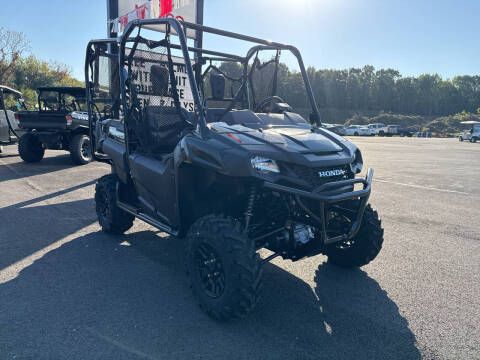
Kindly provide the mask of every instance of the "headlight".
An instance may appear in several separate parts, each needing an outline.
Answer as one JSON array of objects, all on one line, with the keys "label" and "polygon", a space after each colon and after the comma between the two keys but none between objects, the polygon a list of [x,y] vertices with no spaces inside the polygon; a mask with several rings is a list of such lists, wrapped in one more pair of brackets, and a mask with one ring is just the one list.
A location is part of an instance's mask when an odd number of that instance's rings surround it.
[{"label": "headlight", "polygon": [[355,153],[355,157],[354,162],[353,162],[350,164],[351,170],[354,174],[357,174],[361,172],[363,168],[363,159],[361,153],[359,149],[357,149]]},{"label": "headlight", "polygon": [[251,164],[253,168],[261,173],[281,173],[277,164],[274,160],[258,156],[251,158]]}]

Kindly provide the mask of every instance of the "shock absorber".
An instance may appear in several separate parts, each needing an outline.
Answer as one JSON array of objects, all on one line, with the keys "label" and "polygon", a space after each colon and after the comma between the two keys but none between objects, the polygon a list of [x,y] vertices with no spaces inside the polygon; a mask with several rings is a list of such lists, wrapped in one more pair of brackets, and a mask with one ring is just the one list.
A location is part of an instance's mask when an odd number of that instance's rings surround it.
[{"label": "shock absorber", "polygon": [[250,193],[248,198],[247,207],[245,213],[245,232],[249,232],[248,231],[250,224],[251,219],[253,216],[253,212],[255,203],[256,193],[256,188],[253,184],[250,189]]}]

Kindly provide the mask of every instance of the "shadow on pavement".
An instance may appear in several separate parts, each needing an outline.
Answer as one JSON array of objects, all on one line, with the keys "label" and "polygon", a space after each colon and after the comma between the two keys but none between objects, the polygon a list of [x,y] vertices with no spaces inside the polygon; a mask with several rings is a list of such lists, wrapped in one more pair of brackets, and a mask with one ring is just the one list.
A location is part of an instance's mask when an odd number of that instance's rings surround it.
[{"label": "shadow on pavement", "polygon": [[256,310],[246,319],[229,323],[214,322],[201,312],[193,300],[184,271],[184,241],[156,235],[151,231],[143,231],[115,238],[99,232],[79,237],[48,254],[20,272],[17,278],[0,285],[0,358],[111,359],[392,359],[419,359],[420,355],[415,345],[415,338],[395,304],[374,280],[361,270],[347,271],[323,263],[316,272],[316,291],[312,290],[308,284],[277,266],[271,264],[265,265],[263,298]]},{"label": "shadow on pavement", "polygon": [[[13,208],[9,207],[0,209],[0,271],[6,267],[11,265],[55,242],[79,230],[96,221],[95,214],[92,208],[92,200],[83,200],[71,201],[53,204]],[[72,212],[71,209],[77,209],[77,212]],[[24,221],[19,221],[19,219],[24,219]]]},{"label": "shadow on pavement", "polygon": [[[20,160],[20,161],[13,163],[6,163],[0,164],[0,182],[10,180],[20,179],[32,176],[61,171],[78,165],[73,164],[69,155],[61,152],[61,155],[55,156],[50,156],[46,157],[41,161],[37,163],[26,163]],[[0,159],[10,157],[10,155],[4,156],[0,155]]]},{"label": "shadow on pavement", "polygon": [[0,208],[0,271],[43,248],[71,234],[96,221],[96,216],[94,210],[93,200],[89,199],[48,203],[49,200],[65,195],[94,184],[93,180],[75,186],[8,206]]}]

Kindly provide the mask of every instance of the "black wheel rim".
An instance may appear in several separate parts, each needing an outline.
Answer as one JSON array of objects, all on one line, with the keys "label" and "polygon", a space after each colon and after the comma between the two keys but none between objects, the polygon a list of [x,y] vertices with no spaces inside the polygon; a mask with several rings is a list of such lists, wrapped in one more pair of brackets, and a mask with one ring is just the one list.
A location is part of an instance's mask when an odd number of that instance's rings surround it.
[{"label": "black wheel rim", "polygon": [[223,265],[216,251],[209,245],[205,243],[200,244],[195,252],[195,259],[196,267],[201,284],[205,294],[212,298],[219,298],[223,293],[225,289],[225,274]]},{"label": "black wheel rim", "polygon": [[81,154],[84,159],[89,159],[90,157],[90,143],[89,139],[84,139],[81,145]]}]

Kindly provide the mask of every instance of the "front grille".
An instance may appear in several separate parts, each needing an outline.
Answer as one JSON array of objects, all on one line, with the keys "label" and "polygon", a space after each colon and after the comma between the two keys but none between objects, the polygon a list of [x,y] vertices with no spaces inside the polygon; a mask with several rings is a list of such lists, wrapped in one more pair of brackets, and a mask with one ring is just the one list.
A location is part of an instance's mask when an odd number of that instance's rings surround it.
[{"label": "front grille", "polygon": [[[333,167],[312,168],[300,165],[293,164],[289,164],[288,168],[295,176],[304,181],[314,188],[322,185],[326,183],[331,182],[343,180],[352,178],[352,174],[350,169],[348,165]],[[335,170],[343,170],[346,172],[342,175],[326,176],[322,177],[318,174],[321,172],[329,172]]]}]

